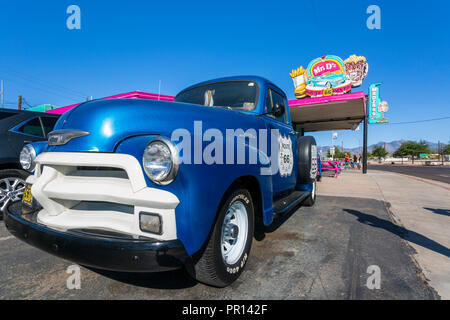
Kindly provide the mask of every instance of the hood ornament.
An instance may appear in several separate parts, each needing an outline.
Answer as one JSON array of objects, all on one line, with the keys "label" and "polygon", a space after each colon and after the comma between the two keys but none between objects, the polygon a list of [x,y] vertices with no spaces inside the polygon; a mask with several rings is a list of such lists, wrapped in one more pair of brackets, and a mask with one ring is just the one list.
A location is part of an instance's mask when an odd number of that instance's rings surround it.
[{"label": "hood ornament", "polygon": [[79,130],[61,129],[63,130],[57,130],[53,131],[48,134],[48,145],[51,146],[65,145],[66,143],[75,138],[86,136],[90,134],[90,132]]}]

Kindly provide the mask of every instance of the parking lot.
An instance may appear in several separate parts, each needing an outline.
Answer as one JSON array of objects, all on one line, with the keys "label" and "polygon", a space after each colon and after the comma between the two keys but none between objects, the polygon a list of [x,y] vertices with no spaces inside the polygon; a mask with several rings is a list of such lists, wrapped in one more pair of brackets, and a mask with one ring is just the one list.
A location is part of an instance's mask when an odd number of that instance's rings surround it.
[{"label": "parking lot", "polygon": [[[368,198],[358,194],[353,197],[338,195],[330,196],[325,184],[334,184],[337,179],[326,178],[318,185],[324,189],[313,208],[301,207],[297,208],[277,221],[271,229],[258,231],[254,240],[250,258],[245,271],[239,279],[229,287],[221,289],[206,286],[191,279],[184,270],[161,273],[145,274],[118,273],[81,268],[81,289],[67,289],[66,282],[68,277],[67,268],[72,264],[31,247],[10,236],[3,223],[0,223],[0,299],[221,299],[435,299],[440,297],[429,284],[414,256],[417,251],[404,240],[412,232],[404,226],[395,224],[386,202],[376,198]],[[367,284],[369,266],[378,266],[381,273],[380,289],[368,289]],[[446,255],[445,245],[439,254]]]}]

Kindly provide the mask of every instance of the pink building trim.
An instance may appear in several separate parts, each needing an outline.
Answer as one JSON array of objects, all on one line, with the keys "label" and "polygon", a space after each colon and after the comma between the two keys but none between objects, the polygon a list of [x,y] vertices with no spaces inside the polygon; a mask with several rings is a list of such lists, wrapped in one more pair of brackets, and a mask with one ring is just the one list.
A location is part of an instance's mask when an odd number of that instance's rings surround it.
[{"label": "pink building trim", "polygon": [[[134,92],[129,92],[115,95],[106,97],[100,99],[122,99],[126,98],[145,99],[159,100],[168,101],[173,101],[174,97],[174,96],[163,95],[159,95],[157,94],[138,91],[132,91]],[[78,104],[74,104],[67,106],[63,107],[47,111],[46,110],[47,113],[62,114],[76,106],[80,104],[81,103],[76,103]]]},{"label": "pink building trim", "polygon": [[348,93],[339,95],[325,96],[327,97],[321,96],[323,97],[309,98],[301,99],[289,100],[289,107],[304,106],[306,105],[321,104],[337,102],[352,100],[361,99],[365,102],[366,98],[364,92],[355,92],[351,93]]}]

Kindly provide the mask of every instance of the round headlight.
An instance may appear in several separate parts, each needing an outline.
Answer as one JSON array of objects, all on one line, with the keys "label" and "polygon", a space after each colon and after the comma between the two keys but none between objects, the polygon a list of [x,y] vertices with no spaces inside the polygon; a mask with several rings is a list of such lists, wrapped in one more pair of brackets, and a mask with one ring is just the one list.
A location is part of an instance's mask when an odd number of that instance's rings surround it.
[{"label": "round headlight", "polygon": [[20,154],[20,163],[23,169],[27,170],[28,171],[33,171],[35,167],[36,152],[33,146],[29,144],[28,144],[23,147],[23,148]]},{"label": "round headlight", "polygon": [[177,174],[179,165],[179,158],[178,151],[173,143],[169,139],[162,137],[158,137],[148,144],[144,150],[143,159],[143,167],[147,175],[154,183],[164,185],[171,183],[175,178]]}]

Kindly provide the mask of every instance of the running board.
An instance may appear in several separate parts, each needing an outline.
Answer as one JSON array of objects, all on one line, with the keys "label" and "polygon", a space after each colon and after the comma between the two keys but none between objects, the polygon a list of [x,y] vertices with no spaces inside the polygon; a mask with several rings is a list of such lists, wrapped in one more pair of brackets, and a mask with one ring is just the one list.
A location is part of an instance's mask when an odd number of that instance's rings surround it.
[{"label": "running board", "polygon": [[297,204],[298,204],[308,197],[311,193],[308,191],[295,191],[283,198],[281,198],[274,202],[273,205],[274,212],[277,216],[284,213],[291,208]]}]

